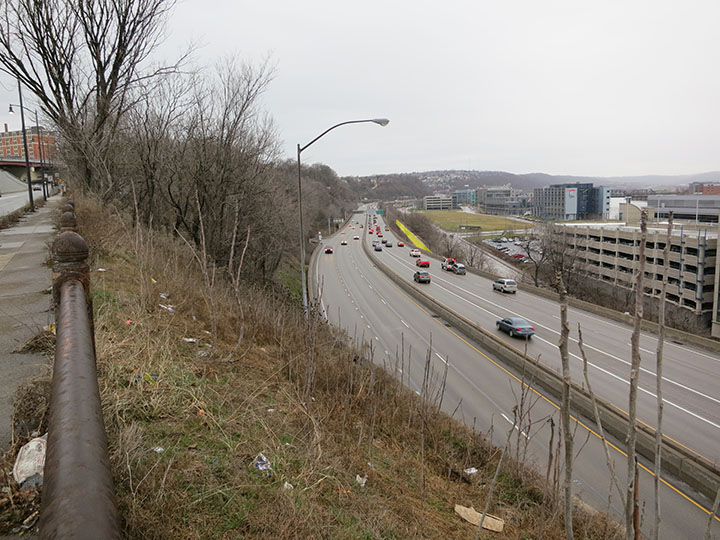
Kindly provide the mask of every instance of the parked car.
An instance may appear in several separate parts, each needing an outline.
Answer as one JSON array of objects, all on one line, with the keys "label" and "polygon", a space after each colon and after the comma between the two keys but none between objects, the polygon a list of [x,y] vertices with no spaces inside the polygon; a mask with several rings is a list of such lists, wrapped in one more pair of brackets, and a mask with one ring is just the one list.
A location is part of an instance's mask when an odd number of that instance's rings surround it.
[{"label": "parked car", "polygon": [[493,282],[493,290],[499,290],[504,293],[506,292],[515,294],[517,291],[517,284],[514,280],[510,279],[499,279]]},{"label": "parked car", "polygon": [[418,271],[414,273],[414,281],[420,283],[430,283],[431,279],[429,272],[425,271]]},{"label": "parked car", "polygon": [[405,246],[404,242],[400,241],[399,241],[397,245],[399,246],[397,247],[403,247]]},{"label": "parked car", "polygon": [[512,258],[521,259],[523,259],[525,256],[523,254],[517,253],[519,254],[515,254],[511,255]]},{"label": "parked car", "polygon": [[453,265],[455,265],[457,261],[453,258],[446,258],[441,264],[441,269],[448,271],[452,270]]},{"label": "parked car", "polygon": [[529,338],[534,334],[534,328],[526,319],[519,317],[508,317],[496,322],[496,327],[500,330],[508,333],[510,337],[519,336]]},{"label": "parked car", "polygon": [[419,258],[419,259],[416,260],[416,266],[421,267],[429,267],[430,265],[430,261],[428,260],[424,260]]},{"label": "parked car", "polygon": [[382,246],[381,244],[377,244],[376,246],[375,244],[374,250],[380,252],[378,251],[382,251]]},{"label": "parked car", "polygon": [[326,247],[324,251],[326,255],[327,254],[333,254],[334,251],[332,247]]},{"label": "parked car", "polygon": [[466,273],[466,267],[461,263],[457,263],[452,266],[452,271],[456,274],[461,275],[465,275]]},{"label": "parked car", "polygon": [[420,257],[421,255],[421,251],[418,249],[412,249],[410,252],[410,256],[413,257]]}]

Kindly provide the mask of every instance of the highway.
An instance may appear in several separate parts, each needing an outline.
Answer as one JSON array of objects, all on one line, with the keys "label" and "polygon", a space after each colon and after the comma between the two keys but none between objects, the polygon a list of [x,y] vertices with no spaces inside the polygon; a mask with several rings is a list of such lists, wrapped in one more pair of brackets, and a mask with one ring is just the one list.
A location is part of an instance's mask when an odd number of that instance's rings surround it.
[{"label": "highway", "polygon": [[[507,429],[512,429],[514,407],[519,403],[522,386],[517,377],[489,353],[478,348],[410,298],[373,265],[360,245],[377,237],[365,234],[367,230],[347,227],[324,243],[335,248],[334,255],[319,254],[310,275],[318,285],[323,307],[330,322],[345,328],[352,338],[373,344],[374,360],[397,374],[412,389],[420,391],[425,360],[428,350],[437,380],[448,367],[443,409],[460,421],[488,434],[496,444],[504,444]],[[665,380],[665,432],[711,460],[718,459],[719,449],[711,443],[718,440],[718,395],[712,384],[720,369],[720,357],[670,343],[666,346]],[[559,370],[558,350],[559,307],[551,301],[521,292],[514,296],[493,292],[489,280],[470,274],[463,276],[442,272],[437,261],[431,260],[432,284],[419,286],[440,301],[492,331],[496,319],[513,313],[530,319],[538,333],[528,344],[528,354]],[[627,405],[627,387],[630,328],[571,308],[572,336],[577,340],[577,321],[581,325],[589,359],[591,381],[597,394],[625,409]],[[576,435],[575,493],[589,504],[603,511],[607,506],[609,476],[601,443],[587,419],[581,419]],[[698,538],[704,535],[710,502],[695,494],[685,495],[665,482],[661,494],[664,538]],[[544,473],[547,463],[551,416],[557,429],[561,421],[554,400],[532,392],[526,402],[533,403],[529,418],[517,430],[513,451],[527,446],[527,460]],[[644,370],[641,376],[641,397],[638,408],[641,419],[653,426],[655,416],[654,335],[643,334]],[[395,246],[373,254],[411,282],[415,266],[408,247],[399,248],[392,232],[384,234]],[[641,496],[645,502],[643,531],[648,535],[653,525],[652,476],[643,469],[640,479]],[[579,382],[583,376],[577,341],[571,343],[573,379]],[[621,482],[626,468],[624,455],[612,449]],[[614,493],[611,510],[617,517],[623,514],[619,497]],[[356,220],[365,225],[367,217],[358,213]],[[720,525],[716,520],[713,532],[720,535]],[[521,350],[526,342],[511,340]],[[340,246],[341,239],[347,240],[348,246]],[[360,234],[361,240],[353,240],[353,234]]]}]

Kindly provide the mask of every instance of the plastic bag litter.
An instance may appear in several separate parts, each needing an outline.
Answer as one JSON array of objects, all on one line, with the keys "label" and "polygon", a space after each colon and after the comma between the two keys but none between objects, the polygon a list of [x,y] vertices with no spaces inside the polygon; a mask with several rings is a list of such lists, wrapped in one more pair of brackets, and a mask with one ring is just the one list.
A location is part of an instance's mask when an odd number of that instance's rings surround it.
[{"label": "plastic bag litter", "polygon": [[284,484],[283,488],[287,490],[291,490],[294,489],[294,486],[290,483],[286,481]]},{"label": "plastic bag litter", "polygon": [[32,439],[22,447],[18,453],[13,469],[13,476],[17,483],[24,487],[34,487],[42,485],[47,441],[47,433],[41,437],[37,437]]},{"label": "plastic bag litter", "polygon": [[175,307],[174,305],[164,304],[158,304],[159,306],[160,307],[172,313],[175,313]]},{"label": "plastic bag litter", "polygon": [[106,269],[104,268],[97,268],[96,271],[99,272],[106,272]]},{"label": "plastic bag litter", "polygon": [[161,446],[156,446],[158,447],[154,447],[152,450],[157,453],[162,453],[166,450]]},{"label": "plastic bag litter", "polygon": [[159,295],[161,299],[167,299],[169,297],[169,293],[160,293],[160,295]]},{"label": "plastic bag litter", "polygon": [[367,480],[367,476],[365,476],[361,477],[360,475],[356,475],[356,481],[360,486],[364,488],[366,484]]},{"label": "plastic bag litter", "polygon": [[196,343],[197,341],[197,339],[196,338],[188,337],[184,337],[183,340],[184,342],[189,343]]},{"label": "plastic bag litter", "polygon": [[478,469],[474,467],[469,467],[471,468],[464,469],[463,471],[465,474],[472,475],[476,474],[478,471]]},{"label": "plastic bag litter", "polygon": [[260,471],[265,472],[267,476],[271,476],[272,469],[271,462],[265,457],[263,453],[258,453],[251,465]]}]

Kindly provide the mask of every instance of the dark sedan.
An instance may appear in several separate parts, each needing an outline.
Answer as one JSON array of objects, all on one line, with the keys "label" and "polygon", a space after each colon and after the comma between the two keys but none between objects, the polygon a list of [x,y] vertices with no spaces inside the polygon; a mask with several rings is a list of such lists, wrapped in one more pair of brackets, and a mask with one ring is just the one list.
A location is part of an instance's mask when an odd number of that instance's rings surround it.
[{"label": "dark sedan", "polygon": [[512,337],[517,336],[529,338],[535,333],[534,328],[528,321],[520,317],[508,317],[496,322],[496,325],[499,330],[506,332]]},{"label": "dark sedan", "polygon": [[430,283],[431,279],[429,272],[425,271],[418,271],[414,273],[414,281],[420,283]]}]

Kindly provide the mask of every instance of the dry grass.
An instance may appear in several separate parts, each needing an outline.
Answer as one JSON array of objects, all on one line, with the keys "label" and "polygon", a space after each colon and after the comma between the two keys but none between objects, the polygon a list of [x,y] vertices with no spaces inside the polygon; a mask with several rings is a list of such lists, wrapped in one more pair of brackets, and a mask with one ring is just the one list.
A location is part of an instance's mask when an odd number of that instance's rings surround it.
[{"label": "dry grass", "polygon": [[[91,199],[75,198],[81,233],[91,246],[98,368],[116,492],[126,538],[322,538],[345,539],[402,538],[473,538],[476,531],[453,512],[455,503],[482,509],[500,452],[479,435],[430,408],[386,372],[366,362],[364,352],[350,345],[346,336],[316,319],[305,321],[297,305],[269,292],[249,287],[237,295],[219,280],[207,287],[188,247],[165,235],[131,228],[128,218],[102,208]],[[556,505],[543,494],[543,487],[536,475],[506,458],[491,512],[506,519],[506,530],[491,538],[564,538]],[[577,513],[577,530],[589,531],[586,538],[609,538],[602,516]],[[272,462],[270,477],[250,465],[260,451]],[[481,471],[470,478],[461,471],[472,465]],[[356,475],[368,477],[364,489],[356,481]],[[174,305],[174,314],[159,306]]]}]

